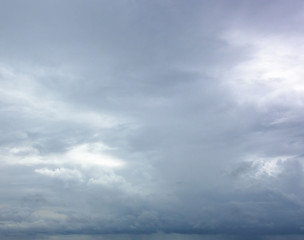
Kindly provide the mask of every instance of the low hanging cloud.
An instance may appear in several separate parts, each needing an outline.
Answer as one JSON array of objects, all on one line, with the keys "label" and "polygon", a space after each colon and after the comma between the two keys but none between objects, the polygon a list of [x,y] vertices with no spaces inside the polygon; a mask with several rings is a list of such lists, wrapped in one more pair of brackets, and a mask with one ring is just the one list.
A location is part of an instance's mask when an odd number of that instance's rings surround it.
[{"label": "low hanging cloud", "polygon": [[303,34],[302,28],[304,3],[296,0],[291,3],[283,1],[272,2],[231,0],[227,1],[107,1],[98,2],[66,1],[37,2],[30,0],[18,3],[4,0],[0,2],[1,51],[0,64],[0,238],[11,239],[257,239],[280,239],[290,233],[296,240],[303,235],[303,112]]}]

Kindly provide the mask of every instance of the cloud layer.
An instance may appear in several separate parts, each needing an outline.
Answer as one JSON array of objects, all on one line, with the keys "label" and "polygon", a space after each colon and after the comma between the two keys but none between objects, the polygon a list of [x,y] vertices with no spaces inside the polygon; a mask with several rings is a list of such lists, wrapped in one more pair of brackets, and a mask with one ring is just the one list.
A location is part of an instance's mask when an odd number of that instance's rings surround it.
[{"label": "cloud layer", "polygon": [[301,28],[304,18],[302,1],[199,1],[57,1],[11,1],[1,0],[0,5],[0,124],[0,233],[8,239],[44,239],[115,239],[133,237],[140,239],[158,239],[162,233],[170,234],[162,237],[178,239],[182,236],[194,239],[201,237],[235,239],[240,235],[243,239],[258,235],[262,239],[281,239],[278,235],[291,234],[301,236],[304,230],[303,193],[303,110],[304,100],[303,44],[304,34]]}]

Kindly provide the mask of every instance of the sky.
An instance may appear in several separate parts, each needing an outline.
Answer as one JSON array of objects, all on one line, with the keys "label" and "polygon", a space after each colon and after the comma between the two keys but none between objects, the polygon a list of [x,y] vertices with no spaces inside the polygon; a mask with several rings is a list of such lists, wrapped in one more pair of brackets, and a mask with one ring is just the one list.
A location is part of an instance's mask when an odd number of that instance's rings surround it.
[{"label": "sky", "polygon": [[205,240],[221,240],[256,239],[267,240],[302,239],[304,232],[304,79],[304,2],[300,0],[115,0],[48,0],[0,0],[0,229],[0,239],[93,240]]}]

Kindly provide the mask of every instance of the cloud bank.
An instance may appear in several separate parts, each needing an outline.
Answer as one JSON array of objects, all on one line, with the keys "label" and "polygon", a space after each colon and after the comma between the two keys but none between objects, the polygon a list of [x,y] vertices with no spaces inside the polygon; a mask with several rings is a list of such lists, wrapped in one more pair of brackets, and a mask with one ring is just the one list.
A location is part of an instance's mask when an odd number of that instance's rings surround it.
[{"label": "cloud bank", "polygon": [[204,236],[209,239],[278,239],[288,234],[299,239],[304,232],[303,191],[303,113],[304,97],[303,44],[304,34],[301,28],[304,18],[302,1],[177,1],[40,1],[28,0],[23,2],[1,0],[0,5],[0,113],[0,232],[7,239],[129,239],[185,238],[198,239]]}]

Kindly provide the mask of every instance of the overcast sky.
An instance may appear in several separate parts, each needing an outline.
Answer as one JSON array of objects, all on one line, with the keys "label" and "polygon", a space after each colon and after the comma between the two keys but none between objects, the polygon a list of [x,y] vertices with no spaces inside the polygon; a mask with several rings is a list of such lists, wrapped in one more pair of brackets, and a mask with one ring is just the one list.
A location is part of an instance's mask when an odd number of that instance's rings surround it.
[{"label": "overcast sky", "polygon": [[150,240],[160,239],[183,240],[287,239],[285,235],[294,235],[292,239],[300,239],[304,231],[304,42],[304,0],[294,0],[82,0],[0,0],[0,237],[7,239],[57,239]]}]

